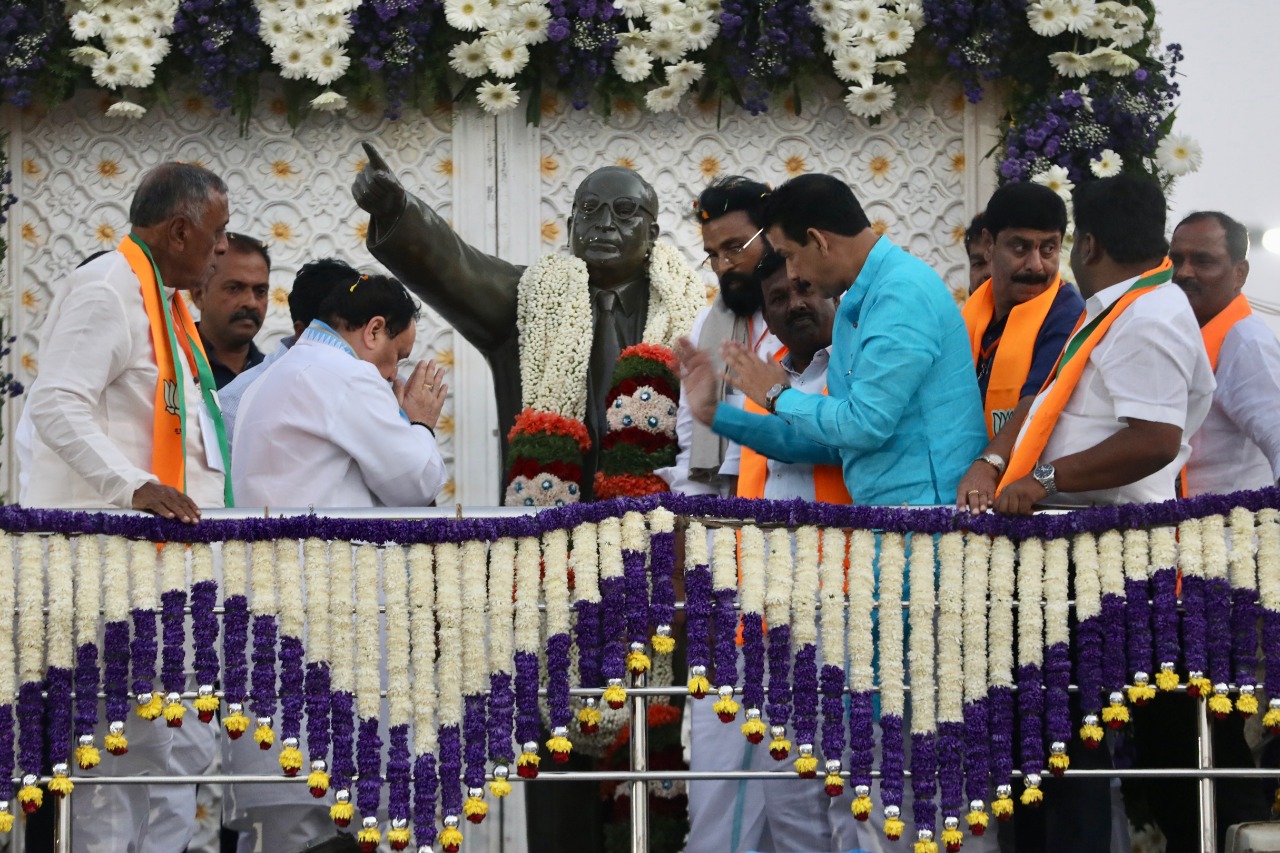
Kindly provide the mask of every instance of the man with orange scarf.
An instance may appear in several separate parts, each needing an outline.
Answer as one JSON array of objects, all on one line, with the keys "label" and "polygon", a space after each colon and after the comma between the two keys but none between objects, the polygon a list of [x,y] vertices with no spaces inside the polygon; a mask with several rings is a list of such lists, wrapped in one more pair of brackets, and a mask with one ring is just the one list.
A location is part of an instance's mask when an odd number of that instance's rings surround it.
[{"label": "man with orange scarf", "polygon": [[[1015,183],[1002,186],[992,197],[984,216],[980,243],[991,274],[970,296],[962,311],[970,339],[990,446],[972,465],[958,486],[958,507],[982,512],[989,505],[1008,456],[998,451],[1013,438],[1085,307],[1076,289],[1062,282],[1059,272],[1060,251],[1067,224],[1066,204],[1048,187],[1031,183]],[[1002,442],[996,436],[1003,430],[1008,433]]]},{"label": "man with orange scarf", "polygon": [[[227,251],[228,189],[219,177],[201,167],[170,162],[156,166],[143,177],[130,206],[131,231],[116,249],[80,267],[58,283],[40,339],[40,371],[28,400],[32,425],[31,466],[20,501],[29,506],[94,509],[128,507],[194,523],[202,508],[231,504],[227,446],[212,373],[181,292],[206,283],[212,275],[215,257]],[[73,797],[75,853],[130,850],[146,853],[181,850],[189,844],[195,829],[195,786],[106,785]],[[130,727],[128,753],[103,756],[100,772],[111,776],[194,775],[205,771],[213,757],[213,729],[205,726],[168,727],[153,723]]]}]

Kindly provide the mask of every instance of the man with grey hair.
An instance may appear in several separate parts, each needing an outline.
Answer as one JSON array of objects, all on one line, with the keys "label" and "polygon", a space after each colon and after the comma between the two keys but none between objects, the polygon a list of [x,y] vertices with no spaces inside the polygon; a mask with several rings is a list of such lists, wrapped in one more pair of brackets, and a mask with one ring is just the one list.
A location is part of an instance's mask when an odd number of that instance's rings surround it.
[{"label": "man with grey hair", "polygon": [[[155,167],[143,177],[130,206],[131,231],[115,249],[75,270],[55,284],[52,304],[40,336],[40,370],[28,400],[32,431],[28,476],[23,485],[20,502],[28,506],[90,509],[133,508],[194,524],[203,508],[231,504],[227,445],[211,370],[181,292],[207,283],[216,257],[227,250],[228,201],[226,184],[215,174],[193,165],[170,162]],[[195,831],[195,786],[96,786],[73,798],[74,850],[81,853],[184,850]],[[128,725],[129,751],[120,757],[104,753],[100,773],[112,776],[199,774],[207,768],[213,756],[213,730],[206,726],[169,727],[147,723]]]}]

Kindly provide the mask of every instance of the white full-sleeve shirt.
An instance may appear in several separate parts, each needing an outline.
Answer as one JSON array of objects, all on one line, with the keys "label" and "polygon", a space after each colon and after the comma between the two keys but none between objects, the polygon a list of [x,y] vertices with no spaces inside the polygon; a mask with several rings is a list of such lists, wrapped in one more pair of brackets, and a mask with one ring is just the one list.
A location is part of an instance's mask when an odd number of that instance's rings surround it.
[{"label": "white full-sleeve shirt", "polygon": [[[29,430],[20,430],[27,469],[21,481],[20,504],[37,507],[86,508],[131,507],[134,492],[147,482],[158,482],[152,471],[154,415],[158,369],[140,283],[123,254],[115,250],[81,267],[56,284],[50,310],[41,332],[38,375],[29,392],[24,418],[29,417]],[[185,419],[186,493],[202,508],[224,506],[224,474],[209,464],[201,427],[202,396],[184,358],[178,360],[188,413]],[[162,288],[166,303],[176,295],[174,289]]]},{"label": "white full-sleeve shirt", "polygon": [[1222,343],[1216,373],[1217,386],[1208,415],[1191,440],[1192,452],[1186,468],[1188,494],[1225,493],[1274,485],[1280,476],[1280,343],[1265,322],[1255,314],[1241,319],[1229,330]]},{"label": "white full-sleeve shirt", "polygon": [[319,320],[305,331],[298,341],[248,388],[239,406],[232,463],[233,484],[239,506],[351,508],[377,506],[426,506],[433,502],[446,481],[447,471],[433,435],[424,427],[411,425],[401,412],[392,389],[373,364],[359,359],[347,343]]},{"label": "white full-sleeve shirt", "polygon": [[[1174,425],[1183,430],[1180,452],[1173,462],[1154,474],[1118,488],[1052,495],[1051,504],[1072,506],[1157,502],[1175,498],[1175,478],[1191,452],[1190,439],[1206,418],[1216,385],[1194,314],[1182,291],[1170,282],[1136,299],[1113,323],[1105,336],[1092,350],[1078,382],[1052,432],[1041,458],[1048,462],[1092,448],[1124,428],[1129,418]],[[1084,326],[1117,301],[1135,281],[1136,277],[1100,290],[1086,301]],[[1048,394],[1048,387],[1038,395],[1030,411],[1035,412]]]}]

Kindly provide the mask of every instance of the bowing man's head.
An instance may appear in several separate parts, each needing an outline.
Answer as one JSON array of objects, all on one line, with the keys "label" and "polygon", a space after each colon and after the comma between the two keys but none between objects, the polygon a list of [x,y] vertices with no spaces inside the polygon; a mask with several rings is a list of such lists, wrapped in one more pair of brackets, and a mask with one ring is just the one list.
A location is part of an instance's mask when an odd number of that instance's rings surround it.
[{"label": "bowing man's head", "polygon": [[420,313],[418,307],[403,284],[396,279],[385,275],[357,275],[348,284],[336,286],[320,306],[318,317],[348,342],[359,358],[373,364],[385,379],[393,381],[399,363],[409,357],[416,339],[415,321]]}]

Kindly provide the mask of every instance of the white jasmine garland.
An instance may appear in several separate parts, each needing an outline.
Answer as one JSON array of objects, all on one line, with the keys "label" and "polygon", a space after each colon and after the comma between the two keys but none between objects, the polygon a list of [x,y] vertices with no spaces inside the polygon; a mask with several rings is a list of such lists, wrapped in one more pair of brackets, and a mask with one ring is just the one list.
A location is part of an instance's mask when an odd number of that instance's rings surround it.
[{"label": "white jasmine garland", "polygon": [[879,658],[882,713],[902,717],[905,709],[903,651],[904,634],[902,606],[902,592],[905,564],[904,536],[897,533],[885,533],[881,535],[879,565]]},{"label": "white jasmine garland", "polygon": [[689,569],[699,565],[709,566],[708,540],[705,526],[699,521],[691,520],[686,527],[685,549],[686,565]]},{"label": "white jasmine garland", "polygon": [[546,629],[548,636],[556,634],[568,634],[571,628],[570,609],[570,599],[568,585],[568,532],[562,529],[547,532],[543,537],[544,560],[543,581],[543,592],[546,604]]},{"label": "white jasmine garland", "polygon": [[[75,644],[77,648],[83,645],[98,642],[99,615],[102,608],[103,582],[102,556],[97,536],[89,535],[77,538],[75,573]],[[0,542],[0,564],[11,563],[12,559],[4,548],[10,544],[6,535]],[[0,639],[0,655],[4,655],[11,646],[5,646]],[[4,606],[0,601],[0,613],[8,613]],[[11,619],[0,619],[0,623],[12,623]],[[9,695],[0,690],[0,697]],[[0,578],[0,592],[4,582]],[[0,698],[0,703],[6,700]]]},{"label": "white jasmine garland", "polygon": [[[822,532],[822,556],[820,562],[820,621],[822,664],[843,667],[845,662],[844,640],[845,630],[845,581],[844,568],[846,549],[846,535],[841,529],[829,528]],[[746,609],[744,584],[744,610]]]},{"label": "white jasmine garland", "polygon": [[1045,601],[1044,618],[1045,640],[1046,646],[1069,643],[1069,603],[1068,596],[1069,574],[1068,543],[1064,538],[1046,541],[1044,552],[1044,595]]},{"label": "white jasmine garland", "polygon": [[730,589],[736,592],[738,588],[737,541],[734,529],[723,527],[713,529],[711,550],[712,588],[716,591]]},{"label": "white jasmine garland", "polygon": [[306,624],[306,651],[308,660],[329,663],[331,634],[330,615],[330,580],[328,544],[325,540],[313,537],[303,541],[303,570],[306,593],[304,601]]},{"label": "white jasmine garland", "polygon": [[996,537],[991,547],[989,583],[990,611],[988,626],[988,646],[989,652],[988,677],[991,687],[1012,687],[1014,683],[1014,640],[1013,613],[1015,569],[1013,542],[1004,536]]},{"label": "white jasmine garland", "polygon": [[212,546],[208,543],[192,543],[190,547],[191,561],[191,579],[192,585],[203,582],[216,580],[214,568],[214,559]]},{"label": "white jasmine garland", "polygon": [[[11,704],[17,691],[17,677],[14,641],[14,618],[0,618],[0,705]],[[9,614],[14,613],[17,605],[16,593],[17,567],[13,552],[13,538],[8,532],[0,531],[0,613]]]},{"label": "white jasmine garland", "polygon": [[[41,538],[33,533],[18,536],[17,627],[17,664],[20,683],[39,682],[44,678],[45,621],[44,608],[45,574]],[[12,701],[12,694],[6,694],[3,701]],[[144,543],[150,548],[152,543]]]},{"label": "white jasmine garland", "polygon": [[249,579],[251,592],[250,611],[254,616],[275,615],[278,609],[275,573],[275,542],[270,540],[252,542],[250,546],[251,564]]},{"label": "white jasmine garland", "polygon": [[[248,596],[248,544],[240,541],[227,541],[221,545],[224,595],[228,598],[239,595]],[[108,557],[110,556],[111,540],[108,538]]]},{"label": "white jasmine garland", "polygon": [[405,549],[399,545],[390,543],[383,551],[383,584],[386,612],[386,664],[388,676],[387,693],[389,722],[391,726],[410,723],[413,715],[413,681],[411,672],[410,633],[411,611],[409,607],[408,580]]},{"label": "white jasmine garland", "polygon": [[164,591],[177,590],[183,590],[187,589],[186,564],[186,547],[184,543],[168,542],[161,546],[161,587]]},{"label": "white jasmine garland", "polygon": [[[355,673],[355,692],[357,713],[361,719],[372,719],[378,717],[381,705],[381,678],[380,667],[373,663],[380,657],[381,647],[380,641],[379,594],[381,589],[378,551],[373,545],[358,545],[355,557],[355,651],[363,665],[357,666]],[[462,645],[463,655],[468,645]]]},{"label": "white jasmine garland", "polygon": [[769,627],[781,627],[790,623],[791,594],[793,583],[793,568],[791,534],[786,528],[776,528],[770,531],[768,538],[768,555],[765,572],[766,576],[764,593],[765,605],[765,619]]},{"label": "white jasmine garland", "polygon": [[764,531],[755,525],[742,527],[741,536],[741,610],[745,613],[757,613],[763,615],[765,611],[765,561],[764,548],[765,542]]},{"label": "white jasmine garland", "polygon": [[279,543],[276,569],[279,594],[279,629],[282,637],[303,638],[305,622],[305,597],[303,589],[303,577],[300,555],[301,542],[291,539],[281,539]]},{"label": "white jasmine garland", "polygon": [[1043,600],[1045,547],[1041,539],[1033,537],[1020,542],[1017,569],[1018,615],[1018,661],[1020,666],[1033,665],[1039,667],[1043,664],[1044,634],[1044,604]]},{"label": "white jasmine garland", "polygon": [[640,551],[646,551],[648,543],[644,517],[641,513],[633,511],[625,514],[622,519],[621,525],[621,546],[623,550]]},{"label": "white jasmine garland", "polygon": [[554,412],[582,420],[586,410],[586,381],[592,331],[587,267],[580,258],[547,254],[531,265],[520,278],[517,294],[517,323],[519,336],[522,404],[540,411]]},{"label": "white jasmine garland", "polygon": [[489,548],[489,591],[488,595],[489,617],[488,628],[490,672],[513,672],[513,608],[512,593],[514,585],[516,550],[515,538],[503,537],[492,543]]},{"label": "white jasmine garland", "polygon": [[1126,581],[1130,580],[1146,582],[1149,578],[1151,566],[1148,533],[1144,530],[1127,530],[1123,532],[1124,566],[1124,577]]},{"label": "white jasmine garland", "polygon": [[964,549],[963,620],[964,661],[963,666],[964,688],[964,701],[969,704],[986,696],[987,682],[987,602],[989,563],[991,547],[989,538],[984,535],[971,533],[966,536]]},{"label": "white jasmine garland", "polygon": [[352,627],[353,607],[353,553],[351,543],[339,541],[331,544],[330,597],[330,625],[332,632],[330,643],[331,684],[334,691],[355,693],[356,651]]},{"label": "white jasmine garland", "polygon": [[[128,619],[130,610],[129,587],[129,553],[128,540],[117,536],[107,536],[105,540],[103,568],[103,609],[105,622],[120,622]],[[0,549],[0,559],[5,554]]]},{"label": "white jasmine garland", "polygon": [[514,642],[516,652],[537,652],[540,644],[540,621],[538,609],[541,561],[539,542],[536,537],[523,537],[518,540],[515,569]]},{"label": "white jasmine garland", "polygon": [[911,732],[926,733],[936,730],[936,696],[934,619],[935,611],[935,576],[936,572],[933,537],[923,533],[914,533],[911,538],[908,583],[910,592],[908,613],[910,632],[908,656],[910,683],[912,687],[911,700]]},{"label": "white jasmine garland", "polygon": [[1123,534],[1116,530],[1109,530],[1100,534],[1097,540],[1097,548],[1100,589],[1102,596],[1124,598],[1124,579],[1125,575],[1124,560]]},{"label": "white jasmine garland", "polygon": [[1276,509],[1261,509],[1257,514],[1257,530],[1258,546],[1257,561],[1259,598],[1261,606],[1274,612],[1280,612],[1280,513]]},{"label": "white jasmine garland", "polygon": [[873,631],[873,609],[875,605],[875,534],[869,530],[858,529],[851,532],[849,557],[847,639],[849,658],[848,684],[851,690],[864,693],[872,691],[875,685]]},{"label": "white jasmine garland", "polygon": [[1072,543],[1072,558],[1075,568],[1076,615],[1079,622],[1098,616],[1101,611],[1101,596],[1102,592],[1097,541],[1093,535],[1088,533],[1082,533],[1075,536]]},{"label": "white jasmine garland", "polygon": [[1202,519],[1201,540],[1203,555],[1203,565],[1204,575],[1207,580],[1228,579],[1228,564],[1225,525],[1225,519],[1220,515],[1213,515]]},{"label": "white jasmine garland", "polygon": [[1178,563],[1184,578],[1191,577],[1204,577],[1203,554],[1203,546],[1201,540],[1202,523],[1200,519],[1187,519],[1178,525]]},{"label": "white jasmine garland", "polygon": [[74,657],[73,635],[74,605],[73,572],[70,541],[65,535],[57,534],[49,537],[47,577],[48,601],[46,666],[72,670]]},{"label": "white jasmine garland", "polygon": [[434,552],[430,546],[419,543],[410,546],[408,555],[410,608],[410,644],[414,694],[416,698],[413,717],[414,750],[417,755],[435,753],[437,746],[435,719],[435,708],[437,703],[435,670],[436,662],[435,578],[433,568]]},{"label": "white jasmine garland", "polygon": [[1235,507],[1230,514],[1230,534],[1231,540],[1230,559],[1230,584],[1233,589],[1257,590],[1257,576],[1254,556],[1255,538],[1255,518],[1253,513],[1242,507]]},{"label": "white jasmine garland", "polygon": [[[441,543],[436,546],[435,559],[436,595],[439,648],[446,651],[439,656],[437,682],[438,690],[437,713],[439,726],[457,726],[461,724],[463,704],[461,664],[460,650],[464,641],[460,589],[460,550],[456,543]],[[521,592],[517,587],[517,602]],[[517,583],[519,583],[519,569],[517,569]]]},{"label": "white jasmine garland", "polygon": [[796,544],[795,573],[791,599],[793,647],[798,650],[805,645],[817,643],[817,598],[819,587],[819,533],[816,527],[804,526],[796,530]]},{"label": "white jasmine garland", "polygon": [[487,621],[486,607],[488,595],[486,584],[486,572],[487,550],[484,542],[472,540],[461,544],[461,615],[463,636],[468,639],[460,648],[462,667],[462,690],[464,695],[476,695],[487,691],[489,669],[485,641]]},{"label": "white jasmine garland", "polygon": [[938,722],[959,722],[963,720],[963,623],[964,537],[960,532],[942,534],[938,546],[939,568],[939,608],[937,642]]},{"label": "white jasmine garland", "polygon": [[574,600],[598,603],[600,599],[599,578],[600,562],[597,525],[590,522],[585,522],[574,528],[572,540],[571,564],[575,578]]}]

